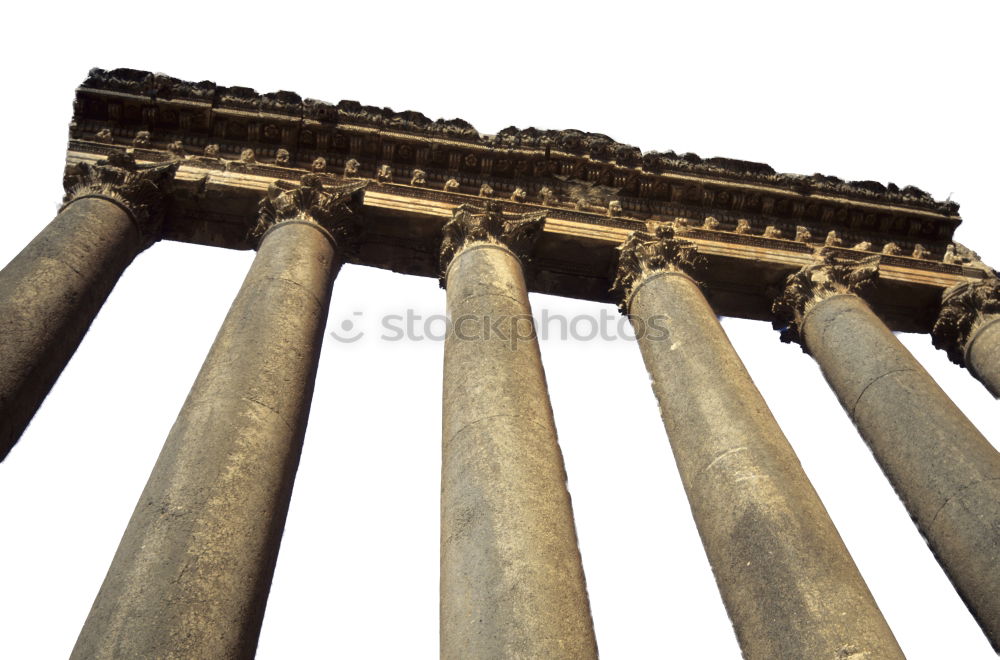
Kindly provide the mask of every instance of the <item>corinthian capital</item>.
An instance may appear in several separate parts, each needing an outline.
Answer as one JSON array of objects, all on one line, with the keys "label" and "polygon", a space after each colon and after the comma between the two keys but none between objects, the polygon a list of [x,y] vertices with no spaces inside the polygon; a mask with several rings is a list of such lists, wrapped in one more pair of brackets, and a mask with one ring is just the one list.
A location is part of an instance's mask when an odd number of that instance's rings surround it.
[{"label": "corinthian capital", "polygon": [[462,205],[453,210],[453,218],[444,225],[439,262],[443,279],[449,265],[456,254],[464,247],[472,243],[485,243],[505,246],[523,260],[527,258],[543,228],[545,212],[534,212],[522,214],[504,214],[502,205],[498,202],[487,201],[482,208],[469,205]]},{"label": "corinthian capital", "polygon": [[273,183],[260,203],[257,225],[250,231],[250,238],[258,243],[270,229],[283,223],[294,222],[313,224],[322,229],[338,249],[350,251],[354,249],[360,228],[359,221],[363,190],[367,184],[367,180],[351,181],[324,186],[317,175],[304,175],[299,184],[278,180]]},{"label": "corinthian capital", "polygon": [[133,155],[121,152],[112,154],[106,159],[95,164],[81,163],[68,167],[64,177],[64,207],[80,199],[89,198],[102,198],[117,204],[129,214],[143,236],[151,243],[158,239],[168,189],[178,167],[178,162],[146,166],[138,166]]},{"label": "corinthian capital", "polygon": [[683,272],[692,275],[702,267],[704,258],[697,254],[697,248],[692,242],[676,238],[673,228],[667,225],[659,225],[652,233],[633,231],[618,248],[619,256],[617,271],[611,290],[619,299],[619,308],[623,313],[627,313],[627,305],[635,288],[645,277],[658,272]]},{"label": "corinthian capital", "polygon": [[776,317],[775,327],[781,330],[781,340],[785,342],[801,342],[800,330],[802,322],[808,312],[821,301],[834,296],[848,294],[858,295],[877,280],[880,256],[876,255],[860,260],[846,260],[826,254],[820,262],[804,267],[786,279],[784,291],[774,300],[772,310]]},{"label": "corinthian capital", "polygon": [[945,350],[952,361],[964,366],[965,362],[964,357],[969,340],[982,325],[1000,316],[1000,279],[990,278],[973,282],[961,283],[951,287],[943,293],[941,310],[932,330],[933,345],[937,348]]}]

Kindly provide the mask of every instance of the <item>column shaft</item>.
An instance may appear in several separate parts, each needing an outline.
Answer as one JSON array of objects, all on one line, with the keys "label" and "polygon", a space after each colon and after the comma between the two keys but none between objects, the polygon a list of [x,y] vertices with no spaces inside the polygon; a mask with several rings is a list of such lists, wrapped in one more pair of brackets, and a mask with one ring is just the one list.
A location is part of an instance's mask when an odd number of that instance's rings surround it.
[{"label": "column shaft", "polygon": [[629,309],[670,442],[704,545],[745,658],[826,658],[847,657],[900,658],[904,657],[825,509],[800,466],[798,460],[697,285],[685,273],[659,272],[648,275],[633,290]]},{"label": "column shaft", "polygon": [[530,309],[520,262],[508,249],[494,244],[474,243],[454,256],[447,277],[448,312],[453,324],[445,344],[443,436],[441,596],[441,657],[447,660],[490,658],[545,658],[549,660],[596,658],[596,646],[562,458],[558,443],[537,342],[531,330]]},{"label": "column shaft", "polygon": [[125,269],[144,246],[137,226],[123,207],[107,199],[92,197],[80,199],[68,205],[0,273],[0,376],[0,459],[6,456],[17,441],[82,340],[90,325]]},{"label": "column shaft", "polygon": [[996,649],[1000,649],[1000,455],[946,395],[908,351],[857,295],[843,294],[820,300],[805,316],[800,326],[804,344],[820,365],[822,371],[945,570]]},{"label": "column shaft", "polygon": [[228,314],[157,461],[74,650],[72,658],[253,658],[306,425],[333,280],[340,262],[325,231],[302,221],[278,224],[264,236],[252,266]]}]

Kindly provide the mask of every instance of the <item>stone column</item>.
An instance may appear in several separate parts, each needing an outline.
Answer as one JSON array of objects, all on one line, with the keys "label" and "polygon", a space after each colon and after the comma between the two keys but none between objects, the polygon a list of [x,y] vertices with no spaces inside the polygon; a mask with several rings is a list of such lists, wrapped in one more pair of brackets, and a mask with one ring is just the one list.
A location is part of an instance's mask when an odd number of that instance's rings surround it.
[{"label": "stone column", "polygon": [[441,260],[451,325],[444,349],[441,598],[441,657],[445,660],[471,660],[493,658],[537,658],[575,660],[596,659],[597,652],[564,469],[531,316],[521,262],[541,230],[544,214],[503,215],[501,205],[489,202],[484,210],[460,206],[444,229]]},{"label": "stone column", "polygon": [[67,192],[61,212],[0,273],[0,455],[1,461],[13,447],[84,337],[90,325],[126,267],[142,249],[158,239],[164,188],[176,171],[177,163],[139,168],[129,154],[115,154],[97,165],[79,164],[68,171],[65,181]]},{"label": "stone column", "polygon": [[687,273],[699,265],[693,243],[676,239],[670,226],[660,226],[653,235],[633,233],[621,247],[618,275],[613,288],[622,296],[622,308],[632,322],[697,527],[745,658],[903,658],[902,652],[793,451],[724,332],[698,285]]},{"label": "stone column", "polygon": [[817,362],[937,558],[995,648],[1000,649],[1000,455],[963,414],[857,293],[878,278],[878,257],[856,263],[828,256],[820,263],[804,268],[790,277],[782,295],[775,301],[774,312],[788,323],[782,339],[799,341]]},{"label": "stone column", "polygon": [[987,279],[959,284],[945,291],[942,298],[942,308],[932,331],[932,335],[935,347],[946,350],[952,361],[967,368],[978,379],[982,382],[994,397],[1000,398],[1000,279],[993,277]]},{"label": "stone column", "polygon": [[359,203],[360,185],[349,183],[324,189],[315,177],[306,176],[302,186],[274,184],[262,204],[256,234],[261,236],[257,254],[155,465],[75,647],[72,658],[253,658],[255,651],[307,421],[333,281],[344,255],[345,240]]}]

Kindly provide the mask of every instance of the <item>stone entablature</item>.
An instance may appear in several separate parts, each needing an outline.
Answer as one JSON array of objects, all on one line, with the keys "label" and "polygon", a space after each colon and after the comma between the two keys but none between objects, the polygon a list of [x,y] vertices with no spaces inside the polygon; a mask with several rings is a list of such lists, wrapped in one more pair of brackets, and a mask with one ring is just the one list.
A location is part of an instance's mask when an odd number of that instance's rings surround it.
[{"label": "stone entablature", "polygon": [[943,289],[992,275],[975,253],[951,240],[960,219],[954,202],[937,202],[916,188],[774,173],[768,166],[750,162],[642,152],[601,135],[580,132],[506,129],[493,136],[482,135],[464,120],[431,121],[418,113],[375,108],[345,101],[333,106],[285,92],[261,95],[249,89],[186,82],[143,72],[94,70],[77,94],[67,163],[89,163],[126,151],[143,164],[180,161],[174,196],[164,227],[164,238],[239,249],[251,248],[256,204],[275,181],[297,182],[312,174],[328,186],[349,179],[367,179],[363,210],[366,232],[352,262],[432,277],[439,275],[437,239],[455,207],[493,200],[506,214],[545,213],[544,230],[525,274],[530,290],[610,302],[617,259],[616,248],[631,231],[653,232],[664,224],[695,245],[708,262],[703,282],[709,299],[720,314],[769,320],[774,289],[783,277],[813,261],[819,252],[855,260],[879,255],[883,284],[870,302],[895,329],[927,331]]},{"label": "stone entablature", "polygon": [[831,231],[852,229],[932,242],[949,239],[960,221],[957,203],[936,201],[919,188],[866,181],[846,182],[833,176],[780,174],[765,164],[725,158],[701,158],[694,154],[645,152],[602,135],[575,130],[504,129],[495,135],[483,135],[462,119],[432,121],[418,112],[397,112],[344,100],[334,105],[284,92],[260,94],[249,88],[218,86],[211,82],[191,83],[160,75],[124,69],[107,72],[96,68],[78,90],[72,134],[76,137],[197,155],[212,154],[231,159],[312,169],[320,158],[332,172],[345,170],[389,182],[410,182],[418,169],[429,187],[445,187],[449,181],[478,192],[487,181],[494,195],[557,206],[596,207],[609,214],[648,216],[669,214],[668,206],[710,209],[721,224],[736,227],[742,218],[761,233],[770,225],[754,222],[763,218],[787,225],[806,224],[818,238]]}]

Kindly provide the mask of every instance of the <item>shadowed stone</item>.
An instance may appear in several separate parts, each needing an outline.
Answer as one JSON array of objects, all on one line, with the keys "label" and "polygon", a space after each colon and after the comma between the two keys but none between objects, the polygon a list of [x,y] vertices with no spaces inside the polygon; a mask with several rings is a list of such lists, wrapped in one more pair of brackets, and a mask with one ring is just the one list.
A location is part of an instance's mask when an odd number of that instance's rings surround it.
[{"label": "shadowed stone", "polygon": [[67,192],[60,214],[0,272],[0,455],[1,460],[11,450],[81,342],[96,315],[127,266],[143,248],[158,239],[163,207],[163,189],[176,170],[176,163],[142,168],[127,154],[115,154],[97,165],[79,164],[69,169],[65,181]]},{"label": "shadowed stone", "polygon": [[994,397],[1000,398],[1000,279],[994,278],[954,285],[943,293],[941,311],[932,331],[934,346],[946,350],[951,360],[957,364],[966,366],[973,375],[982,382]]}]

